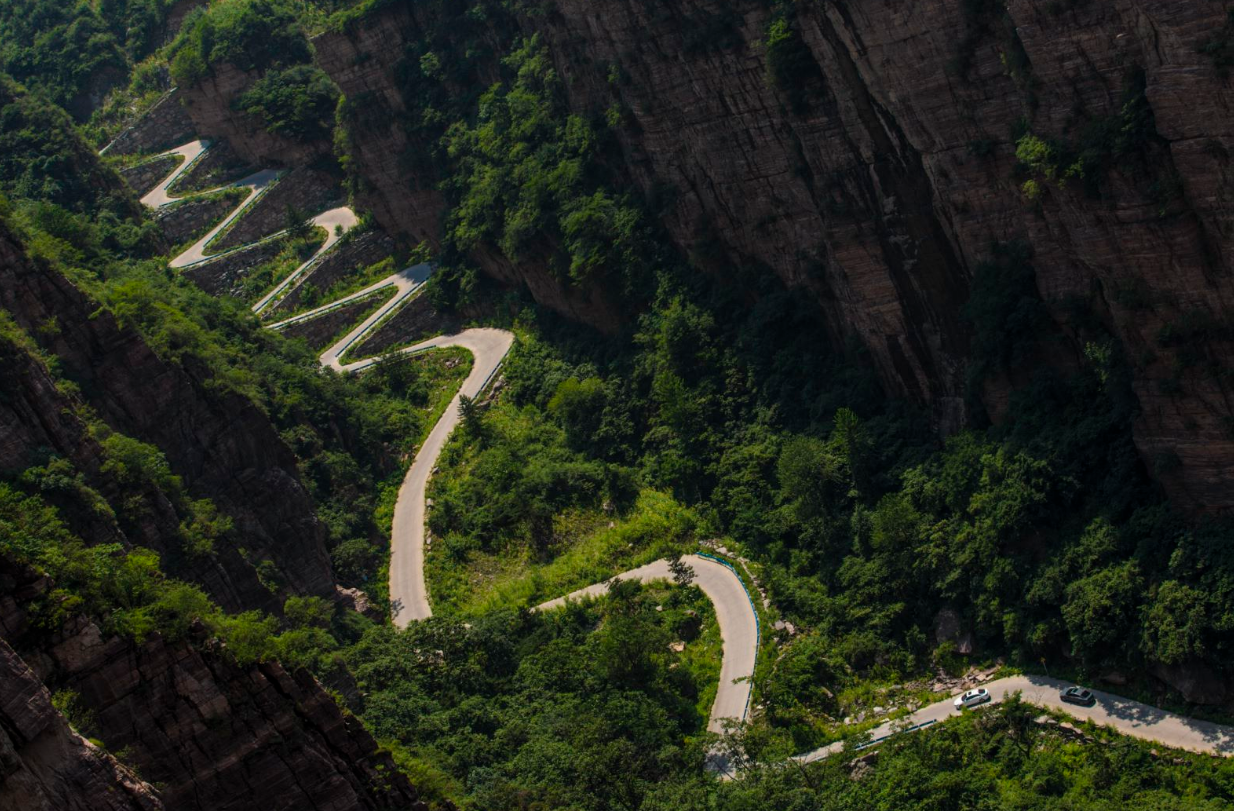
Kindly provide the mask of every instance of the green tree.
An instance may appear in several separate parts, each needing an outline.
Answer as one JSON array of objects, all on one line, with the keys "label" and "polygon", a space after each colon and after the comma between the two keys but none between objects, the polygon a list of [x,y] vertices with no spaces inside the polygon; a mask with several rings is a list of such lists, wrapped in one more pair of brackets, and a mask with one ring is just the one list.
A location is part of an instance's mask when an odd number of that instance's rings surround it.
[{"label": "green tree", "polygon": [[488,429],[481,406],[474,399],[460,394],[458,410],[464,432],[473,439],[483,444],[488,439]]},{"label": "green tree", "polygon": [[1204,638],[1208,627],[1207,598],[1204,592],[1174,580],[1166,580],[1155,589],[1144,609],[1141,647],[1146,656],[1156,661],[1168,664],[1179,664],[1198,659],[1205,653]]},{"label": "green tree", "polygon": [[1089,576],[1071,583],[1066,590],[1066,601],[1062,606],[1062,615],[1068,629],[1074,652],[1086,662],[1098,663],[1117,654],[1133,630],[1138,606],[1143,590],[1143,580],[1134,560],[1119,565],[1105,568]]}]

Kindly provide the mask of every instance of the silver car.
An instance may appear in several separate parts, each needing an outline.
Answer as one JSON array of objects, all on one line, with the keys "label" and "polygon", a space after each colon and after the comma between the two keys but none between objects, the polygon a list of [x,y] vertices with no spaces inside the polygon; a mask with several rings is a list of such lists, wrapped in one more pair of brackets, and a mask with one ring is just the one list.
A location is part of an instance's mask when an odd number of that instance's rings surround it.
[{"label": "silver car", "polygon": [[977,688],[968,691],[955,699],[954,704],[956,710],[962,710],[966,708],[971,708],[988,702],[992,700],[992,696],[986,688]]}]

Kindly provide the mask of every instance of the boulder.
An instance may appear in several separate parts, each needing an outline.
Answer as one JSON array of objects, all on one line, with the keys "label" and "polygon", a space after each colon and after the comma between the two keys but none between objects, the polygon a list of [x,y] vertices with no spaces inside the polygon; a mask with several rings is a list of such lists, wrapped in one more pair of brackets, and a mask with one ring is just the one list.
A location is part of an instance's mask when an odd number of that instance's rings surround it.
[{"label": "boulder", "polygon": [[1174,665],[1156,664],[1149,670],[1153,675],[1180,693],[1188,703],[1206,705],[1217,705],[1224,702],[1229,692],[1223,680],[1207,665],[1197,662]]}]

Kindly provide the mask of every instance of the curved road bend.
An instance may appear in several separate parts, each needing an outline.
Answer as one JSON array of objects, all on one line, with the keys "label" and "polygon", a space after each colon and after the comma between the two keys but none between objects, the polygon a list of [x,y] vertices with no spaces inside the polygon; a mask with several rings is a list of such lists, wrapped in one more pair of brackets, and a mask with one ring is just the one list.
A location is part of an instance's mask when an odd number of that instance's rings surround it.
[{"label": "curved road bend", "polygon": [[[460,420],[459,403],[462,396],[475,397],[496,371],[513,343],[513,334],[505,330],[476,327],[451,336],[438,337],[401,351],[408,353],[432,347],[440,348],[456,346],[468,349],[475,357],[472,370],[417,453],[399,491],[393,519],[389,586],[393,623],[401,629],[413,621],[427,619],[432,613],[427,599],[424,572],[425,491],[434,466],[451,433]],[[348,371],[360,368],[360,364],[349,364],[342,369]],[[373,361],[361,362],[372,366]]]},{"label": "curved road bend", "polygon": [[[197,139],[158,156],[181,155],[184,161],[154,189],[141,198],[141,203],[156,210],[181,200],[230,188],[243,188],[248,190],[247,196],[223,220],[196,243],[168,262],[171,268],[183,268],[203,262],[216,256],[206,252],[206,247],[220,233],[242,216],[249,208],[282,174],[274,170],[262,170],[233,184],[177,197],[171,196],[170,189],[194,164],[211,145],[208,141]],[[316,215],[310,220],[311,224],[327,229],[327,238],[314,254],[253,306],[253,312],[259,313],[272,303],[320,257],[328,251],[349,231],[357,225],[358,219],[353,210],[347,207],[340,207]],[[258,241],[264,241],[278,236],[285,231],[281,230]]]},{"label": "curved road bend", "polygon": [[[400,351],[410,353],[433,347],[462,346],[476,357],[472,371],[417,454],[398,494],[393,525],[390,588],[394,623],[400,627],[431,616],[424,580],[425,491],[433,466],[458,420],[458,401],[462,395],[474,397],[496,371],[513,342],[513,334],[498,329],[469,329],[459,334],[432,339]],[[1041,676],[1014,676],[985,684],[996,702],[1019,690],[1031,704],[1063,710],[1074,717],[1112,726],[1123,734],[1189,751],[1227,756],[1234,755],[1234,728],[1179,716],[1151,706],[1095,690],[1097,704],[1090,708],[1061,703],[1057,693],[1070,684]],[[687,556],[697,583],[715,606],[724,646],[720,682],[708,729],[720,733],[725,719],[745,719],[757,645],[758,632],[753,610],[738,577],[725,566],[705,558]],[[397,287],[395,297],[322,355],[322,363],[342,372],[360,371],[380,361],[374,358],[342,365],[339,357],[377,326],[384,317],[418,290],[431,270],[426,264],[403,271],[336,302],[274,325],[275,329],[311,318],[388,286]],[[327,241],[318,252],[252,308],[259,313],[356,224],[355,213],[342,207],[316,216],[312,222],[328,229]],[[243,213],[278,174],[266,169],[232,185],[251,189],[247,198],[215,229],[169,264],[181,268],[207,258],[204,245]],[[184,156],[184,162],[140,202],[154,209],[175,202],[168,190],[209,146],[205,140],[196,140],[166,153]],[[916,711],[906,719],[909,725],[945,720],[955,712],[951,697]],[[665,560],[617,576],[645,581],[672,578]],[[602,593],[607,587],[600,583],[538,606],[538,610],[552,609],[571,599]],[[802,762],[814,762],[843,750],[838,743],[795,757]],[[903,719],[874,728],[872,737],[888,735]]]},{"label": "curved road bend", "polygon": [[[312,225],[324,228],[327,232],[327,239],[310,257],[251,307],[253,312],[258,314],[275,301],[312,265],[335,245],[344,235],[358,224],[358,217],[350,207],[340,207],[320,213],[309,220]],[[270,239],[285,232],[280,231],[265,238]]]},{"label": "curved road bend", "polygon": [[[687,555],[682,558],[695,572],[695,583],[713,603],[721,633],[723,647],[719,685],[709,718],[708,731],[723,734],[725,720],[743,721],[747,714],[756,658],[759,634],[757,618],[741,580],[731,569],[713,560],[695,555]],[[646,582],[672,579],[667,560],[660,560],[618,575],[619,579]],[[607,585],[602,582],[535,607],[539,611],[562,607],[566,601],[601,595],[607,591]]]},{"label": "curved road bend", "polygon": [[[1038,675],[1005,677],[984,685],[997,703],[1018,690],[1025,701],[1035,705],[1064,711],[1075,718],[1113,727],[1122,734],[1180,749],[1206,754],[1226,756],[1234,755],[1234,728],[1189,718],[1138,702],[1099,691],[1093,691],[1097,700],[1092,708],[1063,703],[1059,698],[1060,691],[1074,684]],[[956,714],[952,697],[925,707],[906,717],[909,725],[943,721]],[[841,752],[844,744],[836,743],[793,758],[804,763],[814,762]],[[905,724],[905,718],[897,722],[884,723],[870,732],[876,738],[891,734],[896,724]]]},{"label": "curved road bend", "polygon": [[[246,212],[250,205],[270,186],[278,179],[280,172],[268,169],[260,171],[224,188],[240,188],[249,190],[247,196],[236,208],[197,242],[182,253],[170,261],[169,265],[173,268],[184,268],[205,261],[213,256],[206,253],[206,246],[220,233]],[[192,195],[205,194],[210,192],[202,192]]]},{"label": "curved road bend", "polygon": [[181,198],[171,197],[169,188],[182,176],[191,169],[194,163],[210,146],[210,141],[198,139],[157,156],[150,160],[173,155],[178,155],[184,158],[183,162],[178,166],[155,188],[142,197],[140,202],[147,207],[156,209],[169,204]]}]

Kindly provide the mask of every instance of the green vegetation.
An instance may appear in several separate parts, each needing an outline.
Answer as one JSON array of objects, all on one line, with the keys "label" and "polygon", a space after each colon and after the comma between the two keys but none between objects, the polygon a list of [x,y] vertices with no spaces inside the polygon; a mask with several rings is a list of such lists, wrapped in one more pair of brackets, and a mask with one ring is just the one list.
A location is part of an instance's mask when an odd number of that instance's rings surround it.
[{"label": "green vegetation", "polygon": [[[996,378],[1014,387],[997,427],[974,426],[941,443],[919,411],[882,395],[859,349],[835,346],[813,307],[768,273],[703,243],[689,260],[670,251],[651,211],[612,171],[620,109],[572,114],[548,53],[537,39],[519,40],[507,4],[432,1],[443,21],[405,48],[402,79],[412,142],[434,146],[399,159],[430,163],[450,204],[433,298],[441,306],[468,304],[486,291],[468,256],[478,250],[547,267],[578,294],[602,288],[630,314],[626,332],[602,337],[509,295],[501,301],[519,338],[496,402],[463,401],[464,420],[433,477],[428,578],[439,616],[402,631],[286,589],[269,559],[249,562],[283,607],[277,615],[223,613],[189,577],[245,542],[219,505],[189,497],[159,449],[103,425],[88,409],[93,393],[64,375],[52,350],[56,323],[28,333],[0,320],[4,353],[33,353],[75,398],[99,446],[106,497],[70,462],[51,454],[0,478],[0,558],[49,573],[55,586],[31,606],[39,630],[52,635],[68,617],[90,614],[110,633],[189,640],[216,635],[241,663],[272,656],[354,689],[352,711],[382,740],[432,803],[470,809],[796,809],[1228,807],[1234,782],[1230,763],[1152,751],[1093,729],[1083,741],[1017,701],[885,743],[872,763],[845,754],[809,768],[784,765],[783,756],[844,736],[843,716],[878,701],[924,700],[928,676],[1003,656],[1014,664],[1068,662],[1085,681],[1113,669],[1139,675],[1156,665],[1205,666],[1228,678],[1234,647],[1234,573],[1226,524],[1178,519],[1148,476],[1131,437],[1138,411],[1121,345],[1078,301],[1070,328],[1086,349],[1064,373],[1037,362],[1051,350],[1029,251],[1001,244],[976,268],[967,315],[976,341],[973,390]],[[54,103],[5,80],[0,118],[0,214],[34,257],[63,272],[153,348],[212,391],[248,399],[267,416],[293,454],[322,521],[339,583],[365,589],[384,612],[389,524],[403,470],[471,367],[461,349],[389,360],[350,378],[321,369],[312,348],[264,329],[241,301],[210,298],[168,271],[148,219]],[[746,777],[719,785],[703,767],[713,739],[704,732],[718,671],[716,621],[692,587],[619,585],[603,600],[540,615],[523,609],[626,568],[716,539],[750,557],[776,613],[797,628],[779,639],[766,627],[751,724],[732,744]],[[195,82],[224,62],[263,74],[236,104],[288,137],[319,138],[330,129],[334,89],[309,67],[306,29],[348,25],[386,0],[350,4],[223,0],[194,15],[169,51],[176,81]],[[1022,177],[1037,184],[1092,181],[1111,168],[1142,171],[1157,141],[1142,79],[1133,76],[1117,114],[1085,123],[1064,143],[1017,132]],[[813,62],[794,20],[782,9],[766,31],[769,78],[788,93]],[[76,529],[88,513],[134,537],[156,508],[170,511],[166,554],[113,543],[89,545]],[[385,111],[358,97],[340,106],[340,145]],[[1168,325],[1158,342],[1173,348],[1225,327],[1196,318]],[[968,659],[933,631],[939,612],[952,611],[977,652]],[[1001,20],[1001,4],[964,3],[969,34]],[[251,276],[250,296],[304,258],[292,252]],[[81,82],[49,71],[51,99],[70,99]],[[106,3],[74,9],[82,19],[114,19]],[[87,724],[80,699],[63,693],[59,704]]]},{"label": "green vegetation", "polygon": [[226,640],[230,652],[239,662],[250,662],[271,654],[278,623],[255,612],[226,615],[195,585],[166,578],[161,572],[158,554],[139,548],[125,550],[118,544],[87,546],[67,528],[54,510],[37,496],[27,495],[0,481],[0,559],[32,567],[51,576],[56,586],[31,605],[36,627],[54,633],[65,619],[83,613],[105,619],[104,629],[141,640],[155,630],[171,641],[185,639],[195,622],[201,621],[210,632]]},{"label": "green vegetation", "polygon": [[1048,182],[1063,186],[1076,179],[1091,196],[1098,196],[1100,183],[1110,169],[1117,168],[1135,175],[1157,175],[1150,165],[1149,154],[1153,144],[1159,140],[1153,112],[1146,98],[1146,78],[1143,70],[1135,68],[1129,74],[1118,113],[1089,119],[1082,124],[1073,142],[1044,140],[1031,132],[1024,132],[1018,137],[1016,153],[1018,174],[1030,176],[1023,189],[1030,199],[1040,194],[1040,182]]},{"label": "green vegetation", "polygon": [[220,63],[228,63],[243,71],[264,71],[281,66],[308,62],[311,54],[309,45],[298,23],[291,3],[284,0],[225,0],[209,4],[204,13],[199,13],[186,20],[171,50],[170,70],[173,78],[180,86],[190,86],[202,80]]},{"label": "green vegetation", "polygon": [[[336,301],[366,288],[394,274],[398,266],[393,257],[389,257],[366,267],[355,267],[323,292],[311,279],[306,280],[300,288],[299,298],[293,308],[281,310],[272,316],[279,320],[312,310]],[[384,300],[390,297],[390,288],[380,294]],[[345,244],[341,242],[337,251]]]},{"label": "green vegetation", "polygon": [[135,213],[135,201],[120,192],[123,186],[118,176],[101,165],[73,129],[71,121],[64,110],[33,94],[0,74],[0,191],[12,198],[21,198],[77,212],[95,213],[108,217],[113,228],[117,225],[114,219]]},{"label": "green vegetation", "polygon": [[805,113],[811,89],[821,84],[823,79],[821,71],[813,55],[802,38],[794,16],[778,16],[770,23],[764,47],[769,81],[788,95],[793,111],[798,114]]},{"label": "green vegetation", "polygon": [[308,228],[305,234],[295,235],[289,234],[281,238],[282,247],[278,254],[268,261],[246,271],[241,285],[242,289],[239,298],[250,305],[254,303],[273,287],[285,279],[313,256],[327,239],[326,229],[318,226]]},{"label": "green vegetation", "polygon": [[602,809],[639,806],[665,790],[684,770],[701,774],[704,753],[706,716],[695,705],[705,688],[688,667],[669,667],[684,659],[668,647],[679,637],[687,611],[700,598],[683,590],[645,592],[636,584],[624,584],[603,601],[541,615],[496,610],[467,624],[437,617],[396,634],[384,627],[371,630],[347,655],[361,687],[368,697],[364,719],[378,737],[393,740],[416,771],[434,773],[440,792],[478,809],[553,808]]},{"label": "green vegetation", "polygon": [[105,94],[112,86],[125,84],[132,65],[150,54],[157,45],[172,0],[104,0],[100,3],[66,2],[59,0],[13,0],[0,6],[0,71],[45,94],[48,99],[71,110],[83,120],[90,115],[89,96]]},{"label": "green vegetation", "polygon": [[327,139],[331,137],[339,95],[338,90],[326,74],[314,66],[300,64],[283,70],[273,70],[267,73],[240,96],[235,102],[237,109],[261,117],[266,131],[303,140]]},{"label": "green vegetation", "polygon": [[464,256],[483,242],[495,244],[512,259],[549,252],[555,273],[576,283],[599,282],[605,274],[633,275],[642,261],[642,229],[639,212],[628,200],[596,187],[593,162],[602,144],[592,124],[578,116],[564,114],[559,80],[538,40],[531,39],[507,58],[506,65],[518,76],[509,87],[496,85],[480,99],[481,118],[472,127],[460,122],[449,129],[442,144],[458,167],[449,187],[459,197],[447,224],[451,249]]},{"label": "green vegetation", "polygon": [[990,709],[946,721],[941,727],[923,733],[903,735],[881,746],[875,755],[834,757],[806,769],[780,768],[758,770],[752,777],[720,785],[713,801],[706,786],[682,787],[642,807],[650,809],[741,809],[787,807],[831,811],[860,808],[875,811],[898,811],[905,808],[974,809],[1114,809],[1134,806],[1172,811],[1214,811],[1229,804],[1230,761],[1192,756],[1162,756],[1149,745],[1119,738],[1103,730],[1086,727],[1077,734],[1052,723],[1039,723],[1040,709],[1011,700]]}]

